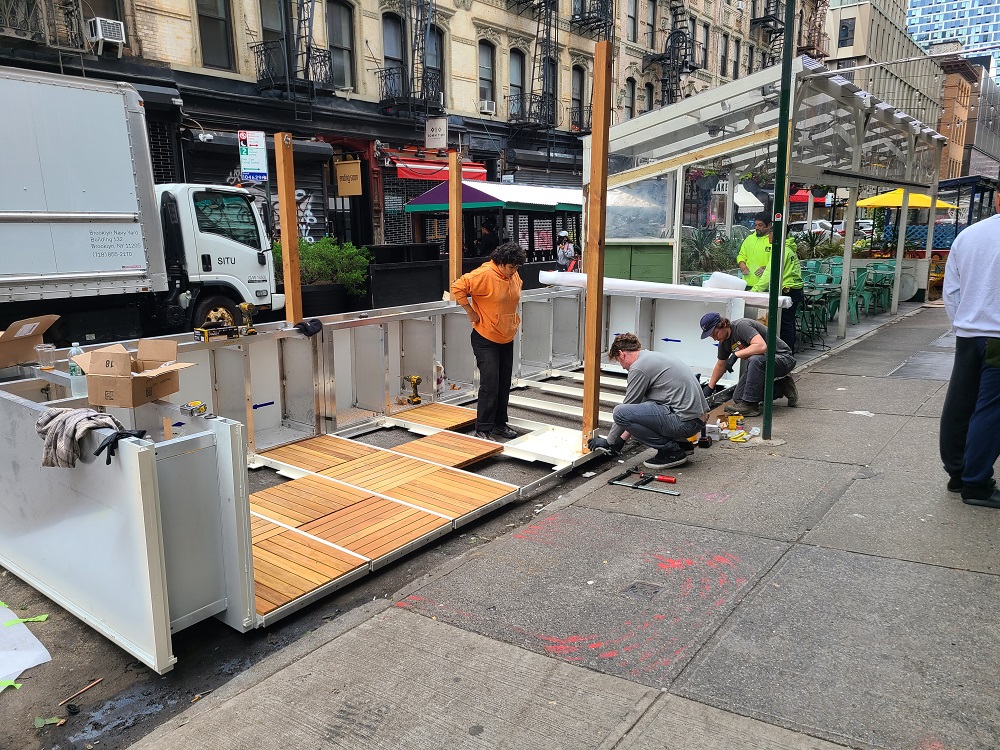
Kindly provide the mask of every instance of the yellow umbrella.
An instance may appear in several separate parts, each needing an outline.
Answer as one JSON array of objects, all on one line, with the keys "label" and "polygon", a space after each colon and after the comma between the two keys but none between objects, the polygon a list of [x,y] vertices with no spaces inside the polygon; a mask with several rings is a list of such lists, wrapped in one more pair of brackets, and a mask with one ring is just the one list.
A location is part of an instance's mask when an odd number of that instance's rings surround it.
[{"label": "yellow umbrella", "polygon": [[[903,199],[903,189],[900,188],[890,192],[859,200],[856,205],[861,208],[901,208]],[[931,197],[925,194],[910,192],[908,208],[929,208],[931,204]],[[937,200],[936,209],[954,209],[958,206],[941,200]]]}]

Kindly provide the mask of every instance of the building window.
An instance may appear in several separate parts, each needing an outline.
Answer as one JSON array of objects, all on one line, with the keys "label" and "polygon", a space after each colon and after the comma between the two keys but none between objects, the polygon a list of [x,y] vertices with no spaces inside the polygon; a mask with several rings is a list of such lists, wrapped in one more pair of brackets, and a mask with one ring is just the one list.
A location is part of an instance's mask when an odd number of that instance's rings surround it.
[{"label": "building window", "polygon": [[125,23],[125,18],[122,0],[88,0],[86,17],[97,17],[106,18],[119,21]]},{"label": "building window", "polygon": [[720,75],[724,77],[728,76],[729,48],[729,35],[724,33],[721,35],[720,50],[720,60],[719,67]]},{"label": "building window", "polygon": [[480,100],[495,101],[494,71],[495,49],[489,42],[484,41],[480,41],[478,47],[479,83],[479,96]]},{"label": "building window", "polygon": [[399,16],[388,14],[383,16],[382,22],[383,40],[384,95],[397,97],[404,95],[406,78],[405,73],[402,22]]},{"label": "building window", "polygon": [[203,66],[227,70],[233,70],[232,31],[232,21],[229,0],[197,0],[199,28]]},{"label": "building window", "polygon": [[571,116],[571,125],[574,130],[580,130],[584,124],[583,110],[584,106],[584,91],[585,73],[584,69],[578,66],[572,67]]},{"label": "building window", "polygon": [[431,27],[427,39],[424,64],[425,64],[426,88],[424,92],[425,98],[429,95],[436,95],[445,91],[444,64],[444,34],[438,27]]},{"label": "building window", "polygon": [[353,14],[351,6],[344,3],[335,1],[327,3],[327,37],[331,60],[332,83],[338,87],[345,88],[354,86],[353,56]]},{"label": "building window", "polygon": [[624,105],[624,120],[631,120],[635,115],[636,85],[636,81],[632,78],[628,78],[625,83],[626,87]]},{"label": "building window", "polygon": [[627,0],[626,23],[626,39],[630,42],[636,42],[638,34],[637,5],[638,0]]},{"label": "building window", "polygon": [[753,72],[753,65],[754,61],[755,49],[753,45],[748,45],[747,56],[747,73],[750,74]]},{"label": "building window", "polygon": [[855,33],[855,18],[841,20],[839,25],[838,40],[838,47],[842,47],[853,46]]},{"label": "building window", "polygon": [[275,77],[285,78],[287,52],[283,44],[278,44],[284,40],[283,31],[283,20],[281,12],[281,0],[260,0],[262,41],[273,43],[268,46],[269,50],[268,61],[273,65]]},{"label": "building window", "polygon": [[654,97],[655,89],[653,83],[646,83],[644,87],[645,100],[644,105],[644,112],[652,112],[654,105]]},{"label": "building window", "polygon": [[519,50],[511,50],[510,55],[510,82],[509,86],[510,108],[510,114],[512,117],[521,116],[523,112],[523,99],[525,76],[525,54]]},{"label": "building window", "polygon": [[733,80],[739,78],[740,72],[739,68],[741,55],[741,44],[740,40],[736,39],[733,42],[732,76]]},{"label": "building window", "polygon": [[702,23],[702,62],[701,66],[703,70],[708,70],[710,30],[710,26],[706,23]]},{"label": "building window", "polygon": [[645,23],[645,42],[647,47],[651,49],[655,49],[656,15],[656,0],[647,0]]}]

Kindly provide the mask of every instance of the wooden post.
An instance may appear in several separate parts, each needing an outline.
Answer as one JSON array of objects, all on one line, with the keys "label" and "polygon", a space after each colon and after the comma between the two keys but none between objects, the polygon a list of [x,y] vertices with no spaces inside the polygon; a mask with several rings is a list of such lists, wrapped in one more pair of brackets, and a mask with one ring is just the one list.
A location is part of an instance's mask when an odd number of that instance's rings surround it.
[{"label": "wooden post", "polygon": [[608,164],[609,128],[611,108],[612,65],[611,44],[608,40],[596,43],[592,111],[592,128],[589,185],[586,203],[587,216],[586,227],[586,242],[583,248],[584,268],[587,278],[584,339],[584,383],[582,440],[585,450],[587,441],[598,428],[600,380],[600,359],[602,347],[603,315],[603,290]]},{"label": "wooden post", "polygon": [[463,229],[462,214],[462,172],[458,150],[449,150],[449,206],[448,221],[449,243],[449,288],[462,274],[462,233]]},{"label": "wooden post", "polygon": [[279,132],[274,137],[278,192],[279,214],[285,300],[286,319],[291,325],[302,321],[302,308],[297,226],[297,209],[295,199],[295,188],[291,133]]}]

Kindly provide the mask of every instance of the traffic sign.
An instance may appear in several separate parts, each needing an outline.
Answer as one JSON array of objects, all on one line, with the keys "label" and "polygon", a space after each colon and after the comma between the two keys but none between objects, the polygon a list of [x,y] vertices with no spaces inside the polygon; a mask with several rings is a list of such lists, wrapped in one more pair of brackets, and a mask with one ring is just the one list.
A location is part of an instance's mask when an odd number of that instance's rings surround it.
[{"label": "traffic sign", "polygon": [[266,145],[266,134],[262,131],[249,131],[239,130],[238,134],[241,174],[242,181],[267,183],[268,179],[268,169]]}]

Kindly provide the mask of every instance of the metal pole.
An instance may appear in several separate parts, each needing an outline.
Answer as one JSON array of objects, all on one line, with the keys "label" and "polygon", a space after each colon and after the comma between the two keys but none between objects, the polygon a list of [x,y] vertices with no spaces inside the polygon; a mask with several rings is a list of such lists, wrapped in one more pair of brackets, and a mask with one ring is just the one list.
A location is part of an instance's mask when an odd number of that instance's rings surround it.
[{"label": "metal pole", "polygon": [[[774,212],[773,240],[769,287],[767,345],[762,438],[771,439],[773,402],[773,386],[775,366],[775,353],[778,325],[778,298],[781,292],[781,281],[783,270],[783,255],[785,249],[784,210],[788,197],[788,161],[791,130],[792,58],[793,32],[795,20],[795,3],[786,0],[782,49],[780,106],[778,122],[784,125],[778,129],[777,143],[775,193],[775,204],[780,199],[780,209],[776,204]],[[775,245],[778,249],[777,254],[774,249]]]}]

